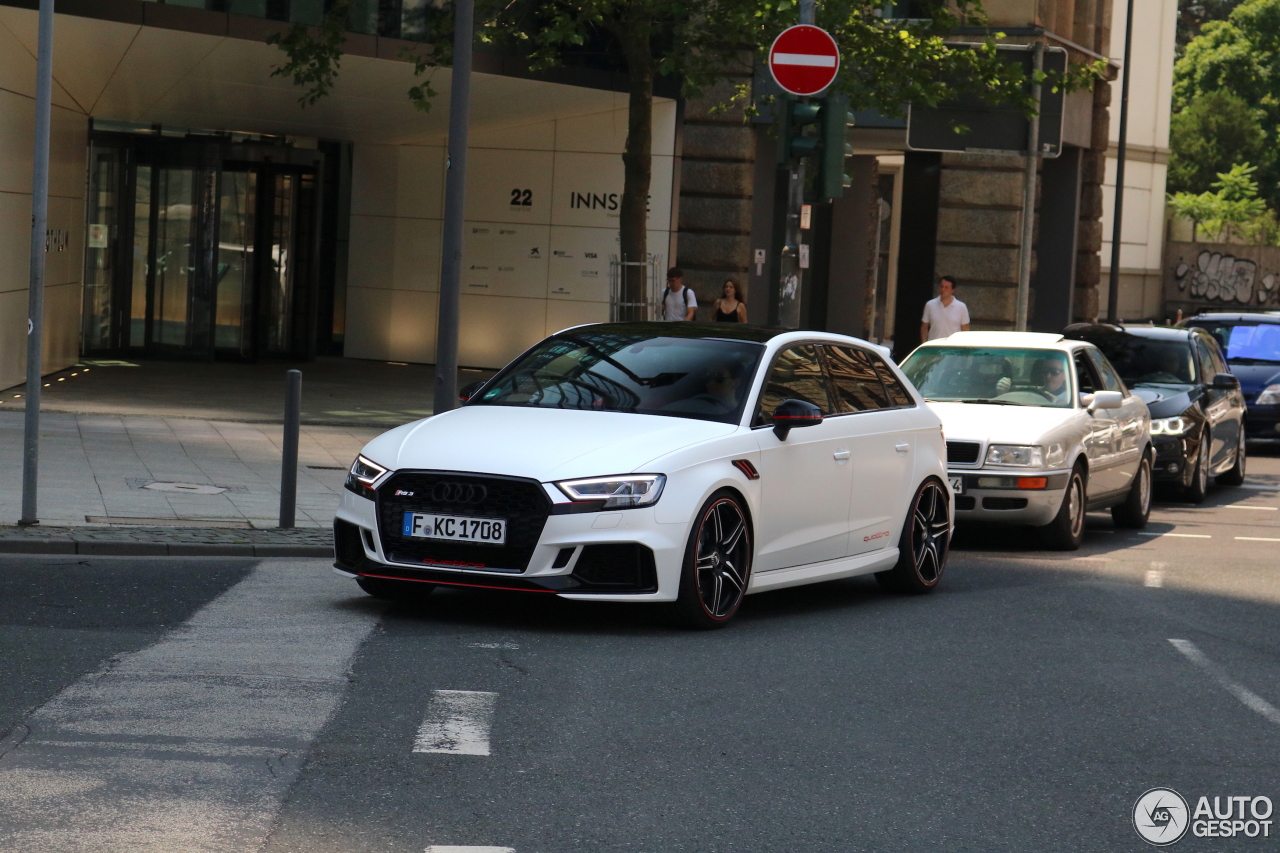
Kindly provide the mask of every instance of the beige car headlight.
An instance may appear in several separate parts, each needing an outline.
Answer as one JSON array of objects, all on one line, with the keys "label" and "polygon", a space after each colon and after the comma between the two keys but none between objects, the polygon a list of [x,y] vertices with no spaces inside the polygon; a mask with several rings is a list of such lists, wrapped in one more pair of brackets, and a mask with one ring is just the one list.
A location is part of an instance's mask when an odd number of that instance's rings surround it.
[{"label": "beige car headlight", "polygon": [[1026,467],[1044,467],[1044,456],[1043,449],[1038,446],[1004,445],[991,445],[988,449],[986,460],[987,465]]}]

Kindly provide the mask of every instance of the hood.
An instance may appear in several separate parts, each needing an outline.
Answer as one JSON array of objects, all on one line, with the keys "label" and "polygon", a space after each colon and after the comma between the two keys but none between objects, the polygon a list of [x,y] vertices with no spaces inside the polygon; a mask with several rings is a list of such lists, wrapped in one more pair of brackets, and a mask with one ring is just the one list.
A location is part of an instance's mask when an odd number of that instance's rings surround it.
[{"label": "hood", "polygon": [[1192,405],[1193,400],[1197,399],[1202,392],[1200,386],[1181,384],[1138,384],[1132,387],[1132,392],[1147,404],[1153,420],[1178,416]]},{"label": "hood", "polygon": [[1239,378],[1242,390],[1248,398],[1252,399],[1265,388],[1273,384],[1280,384],[1280,367],[1274,364],[1252,365],[1235,362],[1229,364],[1230,371]]},{"label": "hood", "polygon": [[1031,444],[1077,417],[1079,412],[1075,409],[1031,406],[1009,406],[948,402],[929,402],[929,406],[942,420],[946,440],[988,441],[992,443]]},{"label": "hood", "polygon": [[477,472],[530,478],[545,482],[559,479],[641,472],[646,464],[683,447],[736,432],[737,425],[683,418],[606,412],[492,406],[466,406],[447,413],[398,427],[374,439],[364,450],[366,456],[391,469],[429,469]]}]

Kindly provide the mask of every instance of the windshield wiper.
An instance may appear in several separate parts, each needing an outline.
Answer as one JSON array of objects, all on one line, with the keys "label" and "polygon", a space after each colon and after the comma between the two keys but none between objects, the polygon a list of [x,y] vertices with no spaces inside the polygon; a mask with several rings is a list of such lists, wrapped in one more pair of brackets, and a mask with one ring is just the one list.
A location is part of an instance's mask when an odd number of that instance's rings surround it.
[{"label": "windshield wiper", "polygon": [[1228,357],[1227,362],[1232,363],[1251,365],[1273,365],[1280,364],[1280,360],[1251,357],[1244,357],[1239,356],[1235,357]]},{"label": "windshield wiper", "polygon": [[973,404],[1007,405],[1014,406],[1022,406],[1026,404],[1005,400],[1001,400],[986,398],[971,398],[952,401],[957,402]]}]

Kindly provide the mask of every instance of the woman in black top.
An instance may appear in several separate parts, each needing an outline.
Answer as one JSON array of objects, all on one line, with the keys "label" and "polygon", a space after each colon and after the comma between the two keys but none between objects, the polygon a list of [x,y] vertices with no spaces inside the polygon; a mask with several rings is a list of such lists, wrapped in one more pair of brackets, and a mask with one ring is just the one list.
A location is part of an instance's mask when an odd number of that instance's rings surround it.
[{"label": "woman in black top", "polygon": [[723,286],[722,297],[716,300],[714,304],[716,322],[726,322],[747,323],[747,313],[745,303],[738,298],[738,288],[735,281],[731,279],[726,279]]}]

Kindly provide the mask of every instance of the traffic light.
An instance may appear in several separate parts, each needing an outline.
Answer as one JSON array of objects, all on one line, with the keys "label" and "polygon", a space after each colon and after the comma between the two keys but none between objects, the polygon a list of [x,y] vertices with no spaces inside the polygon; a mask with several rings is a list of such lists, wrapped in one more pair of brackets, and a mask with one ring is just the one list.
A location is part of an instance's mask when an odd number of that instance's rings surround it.
[{"label": "traffic light", "polygon": [[[849,112],[846,99],[838,96],[830,96],[810,102],[800,102],[790,97],[780,98],[776,110],[778,129],[778,161],[782,166],[796,159],[817,155],[818,159],[815,186],[819,199],[826,200],[840,198],[850,182],[844,172],[844,159],[852,154],[852,148],[846,141],[846,130],[853,122],[853,114]],[[816,125],[816,135],[804,135],[809,125]]]},{"label": "traffic light", "polygon": [[819,137],[803,135],[806,127],[819,122],[822,110],[822,102],[800,102],[791,97],[779,97],[775,111],[778,125],[778,161],[780,165],[788,164],[794,159],[813,155],[817,151],[819,144]]},{"label": "traffic light", "polygon": [[845,158],[853,154],[852,146],[847,143],[847,128],[853,124],[854,114],[849,111],[847,101],[839,96],[830,96],[823,99],[820,120],[819,166],[815,186],[819,198],[823,200],[842,198],[844,188],[850,186],[851,180],[844,172]]}]

